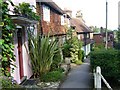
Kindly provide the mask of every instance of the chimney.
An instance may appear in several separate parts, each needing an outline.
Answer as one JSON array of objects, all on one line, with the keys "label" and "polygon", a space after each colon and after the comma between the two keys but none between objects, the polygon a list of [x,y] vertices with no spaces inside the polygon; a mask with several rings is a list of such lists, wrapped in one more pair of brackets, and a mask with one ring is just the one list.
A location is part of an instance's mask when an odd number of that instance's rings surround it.
[{"label": "chimney", "polygon": [[76,17],[76,18],[81,20],[83,16],[82,12],[81,11],[80,9],[78,12],[77,10]]},{"label": "chimney", "polygon": [[71,17],[72,17],[72,10],[70,10],[66,8],[64,10],[65,13]]}]

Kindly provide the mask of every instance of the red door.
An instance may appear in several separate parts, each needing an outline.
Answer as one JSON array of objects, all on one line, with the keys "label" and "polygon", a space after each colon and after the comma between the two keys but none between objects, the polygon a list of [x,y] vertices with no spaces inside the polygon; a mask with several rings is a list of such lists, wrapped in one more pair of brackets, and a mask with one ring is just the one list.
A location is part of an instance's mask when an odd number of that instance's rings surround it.
[{"label": "red door", "polygon": [[19,69],[20,75],[20,79],[22,79],[23,75],[24,77],[23,70],[23,63],[22,50],[22,30],[20,28],[17,33],[18,43],[18,50],[19,62]]}]

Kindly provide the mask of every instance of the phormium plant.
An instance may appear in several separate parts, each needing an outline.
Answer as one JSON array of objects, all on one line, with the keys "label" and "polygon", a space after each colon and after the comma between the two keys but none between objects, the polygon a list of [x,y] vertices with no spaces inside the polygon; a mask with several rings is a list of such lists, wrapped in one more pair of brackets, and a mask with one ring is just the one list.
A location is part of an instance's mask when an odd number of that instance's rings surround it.
[{"label": "phormium plant", "polygon": [[30,37],[29,41],[29,45],[30,55],[31,61],[33,72],[35,77],[40,77],[40,75],[41,75],[48,72],[50,69],[51,65],[53,61],[53,58],[58,49],[58,48],[57,44],[58,46],[56,39],[55,41],[51,41],[50,43],[49,38],[50,40],[49,36],[41,36],[37,35],[36,37]]}]

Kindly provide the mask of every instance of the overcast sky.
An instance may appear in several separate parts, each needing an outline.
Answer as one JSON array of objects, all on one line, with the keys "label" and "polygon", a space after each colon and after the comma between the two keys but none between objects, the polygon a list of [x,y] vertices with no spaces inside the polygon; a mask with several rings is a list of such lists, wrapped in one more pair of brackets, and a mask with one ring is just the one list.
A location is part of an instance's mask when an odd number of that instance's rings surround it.
[{"label": "overcast sky", "polygon": [[[73,15],[74,17],[77,10],[82,10],[83,15],[83,19],[85,20],[87,25],[89,26],[93,25],[92,26],[102,27],[100,26],[105,27],[105,24],[106,20],[105,22],[106,18],[105,20],[106,15],[105,10],[106,12],[106,0],[53,0],[58,6],[62,8],[62,9],[67,8],[71,9],[73,11]],[[118,1],[120,1],[120,0],[108,0],[108,29],[113,29],[111,30],[117,29],[118,25]]]}]

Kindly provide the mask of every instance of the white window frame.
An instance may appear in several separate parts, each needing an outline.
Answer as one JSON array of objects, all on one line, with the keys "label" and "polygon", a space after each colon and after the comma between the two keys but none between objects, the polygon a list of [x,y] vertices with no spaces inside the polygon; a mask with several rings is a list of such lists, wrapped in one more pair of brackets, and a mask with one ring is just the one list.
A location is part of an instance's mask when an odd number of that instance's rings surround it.
[{"label": "white window frame", "polygon": [[49,22],[50,22],[50,8],[48,6],[44,5],[43,6],[43,20]]},{"label": "white window frame", "polygon": [[80,41],[80,34],[78,34],[78,38]]},{"label": "white window frame", "polygon": [[64,25],[64,16],[61,16],[61,25]]}]

